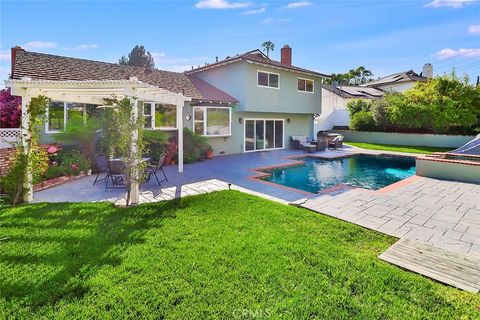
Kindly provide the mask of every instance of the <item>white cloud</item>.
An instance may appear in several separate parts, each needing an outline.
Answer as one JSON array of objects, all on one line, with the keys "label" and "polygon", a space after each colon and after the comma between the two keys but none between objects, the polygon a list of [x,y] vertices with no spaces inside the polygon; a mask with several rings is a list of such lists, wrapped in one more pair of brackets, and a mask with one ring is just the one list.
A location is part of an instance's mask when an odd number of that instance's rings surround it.
[{"label": "white cloud", "polygon": [[1,50],[0,53],[0,60],[10,60],[11,53],[10,52],[10,51],[5,50]]},{"label": "white cloud", "polygon": [[241,13],[243,15],[249,15],[258,14],[266,12],[266,8],[265,7],[261,7],[263,8],[248,10]]},{"label": "white cloud", "polygon": [[91,49],[98,48],[98,45],[96,44],[83,44],[72,48],[65,48],[66,50],[73,51],[79,51]]},{"label": "white cloud", "polygon": [[166,55],[165,53],[161,52],[152,52],[151,55],[154,59],[159,58],[165,57]]},{"label": "white cloud", "polygon": [[25,43],[22,47],[25,49],[29,50],[32,49],[39,49],[54,48],[58,45],[54,42],[36,41],[32,41]]},{"label": "white cloud", "polygon": [[230,2],[227,0],[202,0],[198,2],[197,2],[195,6],[196,8],[203,9],[232,9],[245,8],[250,6],[253,4],[250,2]]},{"label": "white cloud", "polygon": [[205,57],[181,58],[183,57],[169,57],[164,53],[156,53],[156,52],[151,54],[154,59],[155,63],[155,67],[159,69],[177,72],[182,72],[188,70],[190,70],[192,66],[196,67],[199,65],[203,65],[209,59]]},{"label": "white cloud", "polygon": [[460,8],[466,5],[478,1],[476,0],[434,0],[424,5],[424,7],[435,7],[433,8],[445,7]]},{"label": "white cloud", "polygon": [[300,1],[296,2],[291,2],[287,4],[284,8],[290,9],[294,8],[307,7],[312,5],[312,3],[308,1]]},{"label": "white cloud", "polygon": [[289,22],[291,20],[288,18],[266,18],[259,22],[262,24],[277,24]]},{"label": "white cloud", "polygon": [[468,30],[470,32],[468,33],[475,34],[480,34],[480,25],[471,25]]},{"label": "white cloud", "polygon": [[433,56],[441,60],[449,58],[452,58],[460,56],[465,57],[473,58],[480,57],[480,48],[460,49],[456,49],[458,50],[448,48],[444,48],[436,52]]}]

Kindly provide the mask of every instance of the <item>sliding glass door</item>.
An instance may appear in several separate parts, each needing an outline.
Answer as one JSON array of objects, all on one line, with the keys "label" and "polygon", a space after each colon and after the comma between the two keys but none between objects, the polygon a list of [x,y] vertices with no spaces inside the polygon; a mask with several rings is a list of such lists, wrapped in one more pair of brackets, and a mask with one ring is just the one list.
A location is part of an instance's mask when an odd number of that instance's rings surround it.
[{"label": "sliding glass door", "polygon": [[245,137],[244,141],[245,145],[245,151],[247,152],[265,150],[279,149],[283,148],[284,132],[284,119],[245,119]]}]

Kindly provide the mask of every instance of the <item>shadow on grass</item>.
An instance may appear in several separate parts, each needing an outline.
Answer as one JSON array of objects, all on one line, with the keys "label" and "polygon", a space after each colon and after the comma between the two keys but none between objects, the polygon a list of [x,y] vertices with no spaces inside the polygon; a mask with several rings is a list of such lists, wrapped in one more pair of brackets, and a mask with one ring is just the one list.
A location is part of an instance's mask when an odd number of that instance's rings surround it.
[{"label": "shadow on grass", "polygon": [[180,200],[152,205],[146,205],[130,208],[116,208],[108,203],[97,203],[71,204],[63,203],[22,206],[0,211],[0,239],[5,239],[0,242],[0,297],[7,301],[20,300],[34,308],[46,304],[50,304],[62,299],[79,299],[89,290],[88,279],[105,265],[116,266],[122,262],[122,254],[129,246],[143,242],[143,237],[146,231],[153,227],[157,228],[162,226],[166,219],[175,219],[175,211],[182,206]]}]

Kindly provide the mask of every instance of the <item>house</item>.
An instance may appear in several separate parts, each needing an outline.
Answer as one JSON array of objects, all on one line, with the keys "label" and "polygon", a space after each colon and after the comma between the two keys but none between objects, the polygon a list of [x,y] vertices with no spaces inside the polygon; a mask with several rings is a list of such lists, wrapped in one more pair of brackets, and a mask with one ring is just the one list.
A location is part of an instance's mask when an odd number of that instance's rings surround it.
[{"label": "house", "polygon": [[[279,149],[288,147],[289,137],[293,135],[313,135],[313,116],[321,112],[321,85],[324,74],[298,67],[292,66],[292,49],[286,45],[281,51],[281,62],[270,59],[257,49],[182,73],[137,67],[123,66],[116,64],[26,51],[19,47],[12,48],[12,61],[11,80],[26,88],[21,82],[24,78],[38,83],[43,88],[37,90],[54,99],[48,110],[42,140],[48,142],[51,133],[61,132],[68,121],[68,115],[72,112],[79,112],[85,115],[99,103],[83,103],[62,99],[62,88],[75,81],[82,86],[88,81],[91,92],[96,80],[101,87],[107,85],[101,82],[116,81],[130,87],[136,81],[144,86],[148,85],[150,91],[158,88],[172,95],[176,100],[180,96],[186,99],[182,107],[180,119],[178,105],[148,101],[144,99],[139,99],[144,111],[147,127],[176,133],[179,127],[187,127],[197,133],[207,137],[214,150],[216,155]],[[77,92],[81,89],[70,89]],[[104,89],[103,95],[109,91]]]},{"label": "house", "polygon": [[[298,67],[292,65],[292,49],[286,44],[281,50],[281,61],[271,60],[258,49],[221,60],[186,72],[187,76],[195,76],[236,98],[239,102],[232,108],[230,134],[223,137],[216,137],[206,132],[209,137],[210,143],[217,152],[224,154],[280,149],[288,147],[289,137],[299,135],[310,136],[314,134],[313,121],[314,115],[321,112],[321,88],[322,80],[326,75],[318,72]],[[196,132],[201,133],[202,125],[198,129],[197,118],[197,108],[193,107],[192,126]],[[208,112],[206,115],[208,123]]]},{"label": "house", "polygon": [[433,67],[431,63],[426,63],[423,67],[422,73],[420,75],[411,70],[403,72],[397,73],[383,77],[368,83],[362,86],[373,88],[377,88],[386,92],[403,92],[411,88],[418,82],[425,82],[429,79],[433,77]]},{"label": "house", "polygon": [[337,86],[325,84],[322,87],[322,113],[314,121],[316,132],[326,130],[330,130],[334,127],[348,127],[349,123],[349,113],[346,107],[349,102],[355,99],[361,99],[374,100],[381,99],[385,95],[383,91],[375,88],[352,86]]},{"label": "house", "polygon": [[433,67],[429,62],[423,66],[422,72],[420,75],[411,70],[405,72],[401,72],[386,76],[359,86],[342,86],[322,85],[322,113],[315,119],[314,123],[316,132],[323,130],[330,130],[334,127],[348,127],[350,119],[348,110],[346,108],[347,103],[353,99],[366,99],[373,100],[382,98],[386,92],[403,92],[413,87],[418,82],[425,82],[433,76]]}]

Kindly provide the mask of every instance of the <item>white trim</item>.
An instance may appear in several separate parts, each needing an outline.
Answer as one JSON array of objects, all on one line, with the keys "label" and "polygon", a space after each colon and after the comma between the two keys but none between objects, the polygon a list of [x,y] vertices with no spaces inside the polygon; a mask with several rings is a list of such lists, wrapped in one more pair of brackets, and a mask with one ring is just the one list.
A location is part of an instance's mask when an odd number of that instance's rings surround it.
[{"label": "white trim", "polygon": [[[192,131],[196,133],[195,130],[195,123],[198,122],[203,122],[203,132],[202,136],[209,137],[230,137],[232,134],[232,108],[230,107],[212,106],[192,106]],[[229,111],[229,134],[225,134],[211,135],[207,134],[207,120],[208,122],[207,113],[207,109],[228,109]],[[195,109],[202,109],[203,113],[203,120],[196,120],[195,117]]]},{"label": "white trim", "polygon": [[[280,89],[280,74],[278,73],[262,70],[259,70],[258,68],[257,72],[257,76],[256,81],[257,87],[263,88],[276,89]],[[258,81],[258,75],[261,71],[261,73],[266,73],[268,76],[268,86],[264,86],[259,84]],[[269,74],[273,74],[278,76],[278,87],[274,87],[270,86],[270,79]]]},{"label": "white trim", "polygon": [[[252,152],[267,151],[280,150],[285,148],[285,119],[279,118],[243,118],[244,129],[243,136],[244,137],[243,142],[243,152],[246,153]],[[255,149],[253,150],[246,150],[246,125],[247,121],[264,121],[263,131],[264,137],[264,149],[256,149],[256,141],[254,141],[254,145]],[[266,121],[274,121],[274,146],[275,144],[275,121],[282,121],[282,147],[278,148],[266,148]],[[256,123],[254,122],[254,140],[256,136]]]},{"label": "white trim", "polygon": [[[311,79],[304,78],[298,77],[297,78],[297,92],[313,94],[315,93],[315,80]],[[305,80],[305,91],[302,90],[298,90],[298,81],[300,80]],[[307,81],[311,81],[313,82],[312,86],[312,90],[311,92],[306,90],[307,87],[306,82]]]}]

